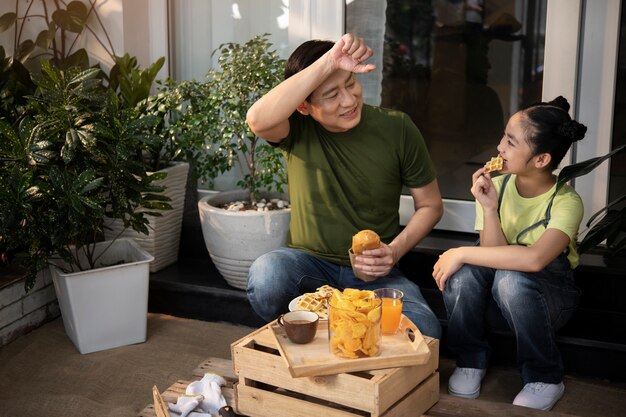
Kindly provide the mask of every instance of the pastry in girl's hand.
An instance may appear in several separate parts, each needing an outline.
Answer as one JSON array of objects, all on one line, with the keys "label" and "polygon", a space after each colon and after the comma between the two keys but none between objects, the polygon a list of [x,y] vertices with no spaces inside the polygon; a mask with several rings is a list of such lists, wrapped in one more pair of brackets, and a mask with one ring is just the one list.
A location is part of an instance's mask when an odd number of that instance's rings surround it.
[{"label": "pastry in girl's hand", "polygon": [[492,157],[490,161],[486,162],[485,167],[485,173],[489,173],[494,171],[498,171],[502,170],[503,166],[503,158],[499,155],[496,157]]}]

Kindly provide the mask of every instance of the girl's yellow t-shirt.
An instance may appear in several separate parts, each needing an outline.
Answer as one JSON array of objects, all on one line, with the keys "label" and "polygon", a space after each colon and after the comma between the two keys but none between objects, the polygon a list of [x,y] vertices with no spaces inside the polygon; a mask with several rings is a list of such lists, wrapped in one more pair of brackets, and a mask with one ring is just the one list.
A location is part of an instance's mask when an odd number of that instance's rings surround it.
[{"label": "girl's yellow t-shirt", "polygon": [[[527,246],[531,246],[540,238],[547,228],[559,229],[570,237],[569,250],[567,256],[572,269],[576,268],[579,262],[579,256],[576,249],[578,231],[583,217],[584,206],[580,197],[572,187],[566,184],[561,187],[554,199],[550,212],[550,219],[546,227],[540,225],[518,236],[524,229],[546,218],[546,210],[553,194],[556,189],[556,184],[544,194],[530,198],[525,198],[519,195],[515,185],[515,177],[513,173],[505,187],[500,208],[499,208],[502,230],[509,244],[519,244]],[[482,207],[477,201],[476,210],[475,230],[479,231],[483,229],[483,214]],[[505,174],[492,179],[499,196]]]}]

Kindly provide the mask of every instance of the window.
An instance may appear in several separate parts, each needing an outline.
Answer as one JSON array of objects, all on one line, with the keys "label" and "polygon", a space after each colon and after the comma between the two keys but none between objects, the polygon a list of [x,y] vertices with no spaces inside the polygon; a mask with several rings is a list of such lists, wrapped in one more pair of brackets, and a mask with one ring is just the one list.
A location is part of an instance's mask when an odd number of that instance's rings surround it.
[{"label": "window", "polygon": [[[367,38],[382,57],[382,77],[379,100],[380,106],[398,109],[409,114],[423,134],[438,171],[438,180],[444,198],[459,200],[474,200],[469,190],[471,174],[497,153],[496,148],[509,117],[521,108],[541,100],[546,12],[546,1],[528,1],[387,0],[385,5],[379,1],[362,1],[349,3],[346,8],[347,29]],[[381,14],[369,16],[372,4],[383,4]],[[371,100],[376,101],[376,94],[370,94]]]},{"label": "window", "polygon": [[[587,138],[579,143],[563,164],[604,154],[624,140],[624,108],[625,40],[621,43],[619,67],[617,63],[618,37],[624,39],[622,2],[618,0],[593,1],[573,0],[411,0],[265,0],[228,1],[219,0],[174,0],[170,3],[170,36],[172,67],[178,79],[202,76],[210,64],[209,53],[222,42],[244,40],[257,33],[267,31],[278,37],[274,41],[287,57],[302,41],[314,38],[334,40],[349,30],[366,38],[376,52],[373,62],[380,70],[362,77],[365,101],[371,104],[400,108],[409,113],[423,131],[440,174],[440,185],[444,196],[445,214],[437,229],[473,232],[474,206],[469,190],[469,174],[496,152],[495,147],[504,123],[513,112],[531,102],[563,95],[571,102],[573,115],[588,126]],[[624,188],[624,160],[615,158],[609,171],[608,163],[576,181],[576,188],[583,198],[587,216],[606,204],[607,197]],[[401,221],[406,222],[412,213],[412,203],[408,197],[401,200]],[[288,26],[274,34],[279,16],[288,15]],[[459,4],[482,7],[482,11],[460,8]]]}]

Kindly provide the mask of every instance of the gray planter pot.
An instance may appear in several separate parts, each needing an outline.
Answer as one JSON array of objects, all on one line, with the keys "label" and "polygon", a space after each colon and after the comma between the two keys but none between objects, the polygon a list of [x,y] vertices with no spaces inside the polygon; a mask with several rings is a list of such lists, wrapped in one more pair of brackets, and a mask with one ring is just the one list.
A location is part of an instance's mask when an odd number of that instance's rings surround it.
[{"label": "gray planter pot", "polygon": [[170,197],[171,210],[163,211],[161,216],[157,217],[149,216],[148,235],[136,232],[131,229],[123,229],[123,223],[118,220],[107,219],[105,233],[105,239],[114,239],[120,237],[129,237],[138,242],[140,246],[156,259],[150,265],[150,272],[156,272],[177,262],[178,258],[187,180],[189,169],[189,163],[175,163],[177,164],[159,171],[168,173],[166,179],[155,181],[155,185],[167,187],[162,195]]},{"label": "gray planter pot", "polygon": [[[205,197],[199,200],[198,206],[202,230],[206,246],[213,262],[228,284],[239,289],[247,289],[248,271],[253,261],[263,254],[285,245],[290,221],[290,209],[268,211],[264,212],[246,211],[238,212],[228,211],[217,207],[229,202],[246,199],[248,195],[246,191],[228,191]],[[264,198],[286,198],[284,194],[266,193]]]}]

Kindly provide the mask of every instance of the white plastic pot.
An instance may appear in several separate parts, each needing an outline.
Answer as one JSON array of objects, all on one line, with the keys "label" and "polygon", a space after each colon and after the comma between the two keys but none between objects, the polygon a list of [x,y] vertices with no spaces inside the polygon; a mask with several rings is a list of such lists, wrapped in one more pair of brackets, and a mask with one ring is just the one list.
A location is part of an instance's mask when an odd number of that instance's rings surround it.
[{"label": "white plastic pot", "polygon": [[[145,342],[146,338],[148,293],[149,281],[149,264],[154,258],[131,239],[117,239],[100,258],[100,264],[107,265],[96,269],[71,273],[65,273],[55,266],[51,267],[53,281],[59,304],[66,333],[79,351],[83,354],[131,344]],[[111,242],[107,241],[96,244],[96,252],[102,252]]]}]

